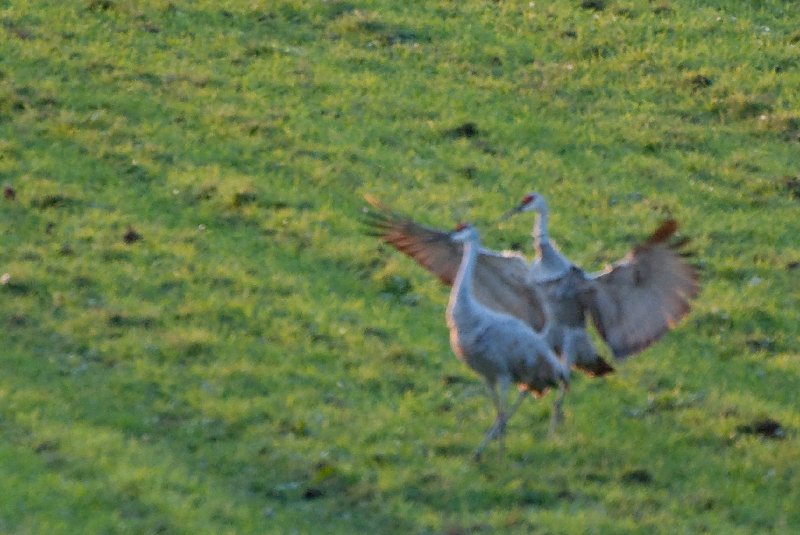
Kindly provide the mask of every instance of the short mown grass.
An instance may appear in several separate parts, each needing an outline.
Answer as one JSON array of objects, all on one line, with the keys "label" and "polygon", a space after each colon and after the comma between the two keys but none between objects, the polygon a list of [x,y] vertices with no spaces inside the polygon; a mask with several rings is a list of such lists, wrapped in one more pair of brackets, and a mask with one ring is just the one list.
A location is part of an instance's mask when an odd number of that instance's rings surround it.
[{"label": "short mown grass", "polygon": [[[67,2],[0,1],[0,317],[0,531],[7,533],[788,533],[799,530],[800,218],[800,7],[791,2],[475,1],[166,1],[88,0]],[[567,403],[567,419],[554,440],[544,439],[551,399],[527,403],[510,424],[506,456],[474,464],[469,457],[493,415],[479,380],[450,353],[443,314],[448,291],[411,261],[364,234],[359,218],[365,192],[428,224],[447,228],[457,220],[474,221],[488,247],[529,249],[530,220],[493,221],[530,189],[548,196],[553,237],[574,261],[592,271],[617,258],[665,217],[676,217],[702,271],[703,289],[691,315],[671,334],[603,380],[576,376]]]}]

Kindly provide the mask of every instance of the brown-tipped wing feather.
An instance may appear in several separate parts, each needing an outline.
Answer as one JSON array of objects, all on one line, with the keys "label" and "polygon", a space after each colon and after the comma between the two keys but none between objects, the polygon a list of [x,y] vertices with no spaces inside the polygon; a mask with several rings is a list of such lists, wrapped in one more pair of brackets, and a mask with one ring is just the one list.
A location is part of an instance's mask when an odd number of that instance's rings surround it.
[{"label": "brown-tipped wing feather", "polygon": [[680,244],[670,244],[666,242],[677,228],[676,222],[671,220],[662,224],[650,238],[637,246],[624,258],[607,271],[588,281],[581,294],[581,301],[589,312],[597,329],[618,359],[642,350],[654,342],[681,319],[690,309],[689,301],[698,294],[700,288],[696,269],[685,261],[679,250]]},{"label": "brown-tipped wing feather", "polygon": [[[413,259],[449,286],[453,284],[462,256],[462,246],[449,240],[448,233],[421,225],[408,218],[395,213],[374,198],[366,195],[365,199],[374,207],[364,212],[365,222],[370,228],[371,233]],[[499,253],[482,250],[478,256],[472,290],[474,295],[485,305],[494,310],[507,313],[522,319],[537,331],[543,327],[545,319],[544,310],[538,297],[525,282],[529,266],[521,255],[507,252]]]},{"label": "brown-tipped wing feather", "polygon": [[364,197],[375,209],[367,209],[364,213],[364,222],[370,228],[370,233],[413,259],[449,286],[453,284],[462,256],[462,245],[449,241],[447,232],[423,226],[408,218],[395,213],[375,199],[369,196]]}]

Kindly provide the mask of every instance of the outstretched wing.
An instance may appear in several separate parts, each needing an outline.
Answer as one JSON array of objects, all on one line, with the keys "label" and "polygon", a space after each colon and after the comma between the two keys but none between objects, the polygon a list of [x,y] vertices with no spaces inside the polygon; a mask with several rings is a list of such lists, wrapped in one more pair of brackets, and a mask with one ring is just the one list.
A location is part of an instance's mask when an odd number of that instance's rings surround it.
[{"label": "outstretched wing", "polygon": [[528,264],[521,255],[509,252],[497,253],[485,250],[481,250],[477,260],[472,289],[474,294],[479,301],[494,310],[512,315],[522,320],[538,332],[544,328],[546,318],[545,309],[538,290],[527,283],[527,275],[530,268]]},{"label": "outstretched wing", "polygon": [[462,244],[451,242],[447,232],[423,226],[408,218],[394,212],[370,195],[364,197],[374,209],[364,208],[364,222],[368,227],[368,233],[376,237],[417,261],[420,265],[438,277],[444,284],[453,285],[462,256]]},{"label": "outstretched wing", "polygon": [[589,280],[581,296],[582,303],[588,310],[596,327],[617,358],[622,358],[643,350],[658,339],[688,313],[691,300],[700,292],[697,270],[687,262],[681,248],[684,242],[668,243],[669,239],[677,229],[677,221],[669,220],[661,224],[648,240],[638,245],[623,259],[604,272]]},{"label": "outstretched wing", "polygon": [[[449,233],[425,226],[394,212],[371,196],[364,197],[374,208],[364,210],[364,218],[370,233],[410,257],[449,286],[453,285],[462,257],[463,245],[450,241]],[[510,314],[523,320],[537,330],[543,328],[545,317],[543,307],[536,291],[527,285],[526,278],[529,267],[524,257],[516,253],[506,252],[500,253],[482,249],[478,257],[473,282],[473,293],[480,302],[494,310]]]}]

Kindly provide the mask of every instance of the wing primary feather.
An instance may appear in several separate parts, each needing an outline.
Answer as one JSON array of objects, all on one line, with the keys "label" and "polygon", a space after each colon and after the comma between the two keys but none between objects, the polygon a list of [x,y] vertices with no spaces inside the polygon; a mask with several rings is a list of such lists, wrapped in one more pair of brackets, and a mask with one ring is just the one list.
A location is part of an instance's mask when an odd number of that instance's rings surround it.
[{"label": "wing primary feather", "polygon": [[687,261],[681,249],[688,241],[684,239],[669,241],[679,226],[675,220],[666,220],[647,239],[632,248],[623,260],[615,263],[611,269],[591,279],[590,283],[596,291],[584,293],[585,306],[600,335],[610,346],[616,358],[621,358],[638,352],[649,346],[680,321],[690,311],[690,302],[699,292],[698,270]]},{"label": "wing primary feather", "polygon": [[676,232],[678,227],[678,222],[672,218],[661,223],[654,233],[649,237],[645,243],[649,245],[652,245],[663,242]]}]

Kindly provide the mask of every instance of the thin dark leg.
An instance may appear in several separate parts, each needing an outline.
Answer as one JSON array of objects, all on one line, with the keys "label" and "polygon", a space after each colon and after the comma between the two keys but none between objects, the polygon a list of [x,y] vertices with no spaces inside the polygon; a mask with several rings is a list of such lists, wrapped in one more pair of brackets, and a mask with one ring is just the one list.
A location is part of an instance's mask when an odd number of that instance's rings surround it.
[{"label": "thin dark leg", "polygon": [[558,425],[564,420],[563,411],[563,405],[567,389],[566,384],[562,381],[559,386],[559,394],[553,405],[548,433],[548,438],[554,437]]},{"label": "thin dark leg", "polygon": [[502,426],[504,426],[505,412],[502,402],[497,392],[496,387],[494,384],[489,383],[488,385],[491,398],[496,410],[496,417],[494,422],[487,432],[479,445],[473,455],[473,457],[476,461],[480,459],[483,451],[488,444],[496,435],[498,429]]},{"label": "thin dark leg", "polygon": [[[508,410],[503,412],[503,417],[501,421],[500,414],[498,410],[498,416],[475,451],[473,456],[476,461],[480,459],[483,451],[490,441],[498,437],[502,437],[505,431],[505,427],[507,423],[516,411],[522,402],[527,396],[528,392],[524,390],[519,392],[519,395],[517,399]],[[491,386],[489,391],[494,392]],[[495,392],[493,398],[497,397]]]}]

